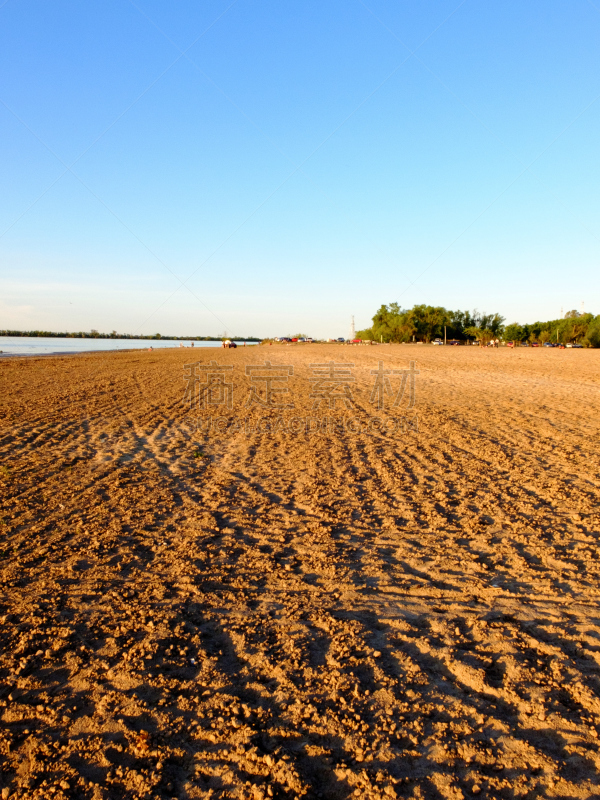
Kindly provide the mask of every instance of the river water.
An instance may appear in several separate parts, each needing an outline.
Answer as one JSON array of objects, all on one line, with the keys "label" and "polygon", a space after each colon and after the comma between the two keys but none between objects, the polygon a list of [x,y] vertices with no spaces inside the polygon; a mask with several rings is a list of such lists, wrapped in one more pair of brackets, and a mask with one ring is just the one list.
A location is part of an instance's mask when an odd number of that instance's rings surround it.
[{"label": "river water", "polygon": [[[182,345],[189,349],[191,345],[191,341],[167,340],[120,339],[40,337],[12,337],[0,336],[0,357],[11,356],[31,356],[40,355],[71,354],[84,352],[126,350],[137,349],[146,349],[178,348]],[[194,349],[209,347],[221,347],[221,341],[197,341],[193,343]],[[244,342],[235,342],[239,346],[244,346]]]}]

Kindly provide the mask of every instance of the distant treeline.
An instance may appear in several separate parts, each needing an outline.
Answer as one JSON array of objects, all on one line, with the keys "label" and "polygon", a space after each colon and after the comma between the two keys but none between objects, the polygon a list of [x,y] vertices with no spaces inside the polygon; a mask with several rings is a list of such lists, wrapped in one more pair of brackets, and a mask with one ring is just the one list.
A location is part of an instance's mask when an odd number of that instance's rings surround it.
[{"label": "distant treeline", "polygon": [[600,316],[570,311],[561,319],[522,325],[515,323],[505,325],[505,319],[498,313],[488,314],[475,311],[452,311],[440,306],[416,305],[410,309],[402,309],[397,302],[381,306],[372,319],[373,323],[371,328],[356,332],[357,338],[388,342],[430,341],[436,338],[444,338],[444,328],[447,340],[471,341],[476,340],[485,343],[495,338],[511,341],[578,343],[588,347],[600,347]]},{"label": "distant treeline", "polygon": [[498,314],[482,314],[476,311],[451,311],[444,308],[425,305],[416,305],[410,309],[402,309],[397,302],[387,305],[382,305],[372,319],[373,323],[372,327],[357,333],[357,338],[388,342],[409,342],[414,340],[429,342],[437,337],[444,338],[444,326],[446,326],[446,338],[462,340],[477,338],[468,331],[485,330],[495,335],[501,336],[504,318]]},{"label": "distant treeline", "polygon": [[504,339],[516,341],[537,341],[542,343],[547,341],[565,343],[578,343],[588,347],[600,348],[600,315],[596,316],[590,313],[581,314],[575,310],[569,312],[562,318],[549,321],[521,325],[515,322],[504,327]]},{"label": "distant treeline", "polygon": [[259,342],[262,340],[257,337],[234,337],[224,336],[220,337],[202,336],[169,336],[158,333],[151,335],[129,334],[121,334],[114,331],[110,333],[102,333],[92,329],[90,332],[55,332],[38,330],[32,331],[4,330],[0,330],[0,336],[25,337],[43,337],[54,338],[111,339],[126,340],[130,339],[137,340],[157,340],[194,341],[221,341],[225,338],[235,341],[248,341]]}]

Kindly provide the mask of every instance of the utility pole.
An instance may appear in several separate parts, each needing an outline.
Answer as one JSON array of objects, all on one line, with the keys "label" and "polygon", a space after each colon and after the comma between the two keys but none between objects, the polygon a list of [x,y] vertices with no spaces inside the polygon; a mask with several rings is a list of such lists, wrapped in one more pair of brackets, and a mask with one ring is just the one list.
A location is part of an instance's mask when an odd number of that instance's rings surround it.
[{"label": "utility pole", "polygon": [[446,324],[444,327],[444,345],[446,345]]}]

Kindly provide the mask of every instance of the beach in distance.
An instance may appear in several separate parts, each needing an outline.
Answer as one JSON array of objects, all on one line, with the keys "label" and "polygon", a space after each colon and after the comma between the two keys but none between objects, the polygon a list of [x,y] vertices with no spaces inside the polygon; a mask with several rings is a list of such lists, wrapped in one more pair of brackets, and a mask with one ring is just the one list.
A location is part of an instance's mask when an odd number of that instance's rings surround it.
[{"label": "beach in distance", "polygon": [[593,349],[303,345],[195,349],[154,349],[145,349],[0,360],[0,763],[2,798],[239,798],[245,800],[276,798],[588,798],[600,796],[599,427],[600,355]]}]

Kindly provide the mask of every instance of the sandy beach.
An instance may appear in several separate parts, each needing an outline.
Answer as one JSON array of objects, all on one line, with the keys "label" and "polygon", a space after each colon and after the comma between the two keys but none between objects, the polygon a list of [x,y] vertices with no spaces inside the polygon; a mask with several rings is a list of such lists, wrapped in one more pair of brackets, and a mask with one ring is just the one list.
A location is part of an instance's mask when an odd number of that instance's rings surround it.
[{"label": "sandy beach", "polygon": [[353,347],[315,344],[217,350],[205,348],[0,361],[0,787],[5,798],[432,798],[585,798],[600,797],[599,426],[600,357],[598,351],[412,346]]}]

